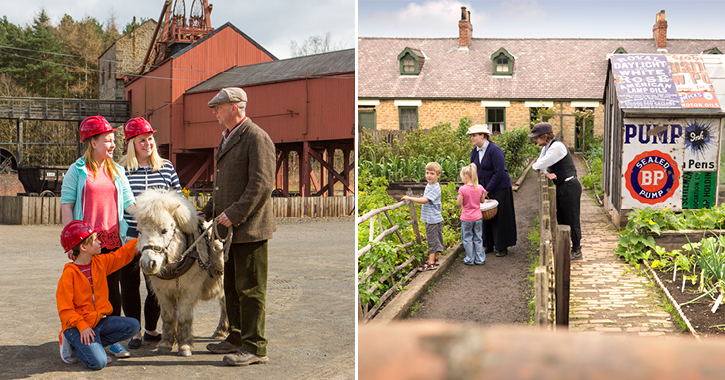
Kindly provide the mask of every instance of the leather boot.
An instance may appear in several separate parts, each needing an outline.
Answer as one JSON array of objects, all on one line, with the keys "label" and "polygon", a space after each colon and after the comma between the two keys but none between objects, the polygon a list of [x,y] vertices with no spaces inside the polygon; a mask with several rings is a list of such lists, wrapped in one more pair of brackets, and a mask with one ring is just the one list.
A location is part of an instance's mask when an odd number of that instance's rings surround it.
[{"label": "leather boot", "polygon": [[572,248],[571,251],[571,259],[572,261],[576,260],[580,260],[583,259],[582,251],[581,250],[581,245],[580,247]]}]

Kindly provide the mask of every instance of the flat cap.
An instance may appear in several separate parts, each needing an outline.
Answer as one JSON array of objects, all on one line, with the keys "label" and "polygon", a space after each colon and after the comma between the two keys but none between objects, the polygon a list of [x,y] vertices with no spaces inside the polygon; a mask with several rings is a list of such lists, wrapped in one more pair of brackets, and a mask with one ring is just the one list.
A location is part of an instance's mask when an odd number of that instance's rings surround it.
[{"label": "flat cap", "polygon": [[552,125],[549,123],[544,122],[542,123],[538,123],[533,127],[531,131],[532,133],[528,135],[528,138],[534,138],[545,134],[552,133],[553,133]]},{"label": "flat cap", "polygon": [[487,124],[482,124],[484,125],[474,125],[470,127],[469,128],[467,132],[468,135],[475,134],[483,133],[486,134],[491,134],[491,133]]},{"label": "flat cap", "polygon": [[240,88],[236,87],[230,87],[228,88],[222,88],[219,92],[212,100],[208,102],[208,107],[212,108],[219,104],[232,103],[247,102],[247,95],[245,91]]}]

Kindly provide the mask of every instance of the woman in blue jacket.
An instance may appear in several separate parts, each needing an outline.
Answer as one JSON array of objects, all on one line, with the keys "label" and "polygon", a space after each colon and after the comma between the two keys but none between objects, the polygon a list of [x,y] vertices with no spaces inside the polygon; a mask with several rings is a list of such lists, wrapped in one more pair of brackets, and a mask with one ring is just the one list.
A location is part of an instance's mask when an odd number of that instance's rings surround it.
[{"label": "woman in blue jacket", "polygon": [[487,197],[498,201],[498,210],[495,217],[483,223],[483,237],[484,248],[487,253],[497,250],[496,257],[502,257],[508,253],[508,247],[516,245],[517,237],[514,202],[510,176],[505,164],[505,155],[499,146],[493,143],[488,125],[475,125],[470,127],[467,133],[471,137],[471,142],[475,145],[471,153],[471,163],[476,163],[479,182],[484,188]]}]

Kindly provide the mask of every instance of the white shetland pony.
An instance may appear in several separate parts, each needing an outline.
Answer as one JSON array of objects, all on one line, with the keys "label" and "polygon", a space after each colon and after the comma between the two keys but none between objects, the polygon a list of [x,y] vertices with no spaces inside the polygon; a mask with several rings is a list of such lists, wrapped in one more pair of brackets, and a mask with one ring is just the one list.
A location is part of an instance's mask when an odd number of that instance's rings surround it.
[{"label": "white shetland pony", "polygon": [[[163,324],[162,337],[158,349],[158,353],[167,353],[172,351],[174,344],[178,344],[178,353],[182,356],[190,356],[193,338],[192,327],[194,309],[199,300],[219,299],[221,308],[219,323],[213,337],[225,337],[229,326],[226,313],[223,288],[223,268],[224,258],[218,241],[211,242],[210,232],[206,232],[208,238],[201,238],[192,250],[184,255],[188,247],[194,243],[205,230],[209,223],[204,224],[193,205],[181,195],[174,191],[152,189],[144,192],[136,198],[138,230],[139,234],[137,246],[142,255],[139,262],[141,268],[148,278],[160,305]],[[218,248],[216,254],[212,247]]]}]

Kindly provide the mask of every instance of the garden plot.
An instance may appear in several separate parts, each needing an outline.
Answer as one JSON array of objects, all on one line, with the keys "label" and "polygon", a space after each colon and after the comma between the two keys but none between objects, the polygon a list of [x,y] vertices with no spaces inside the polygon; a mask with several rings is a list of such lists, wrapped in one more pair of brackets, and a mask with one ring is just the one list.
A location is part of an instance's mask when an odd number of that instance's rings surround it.
[{"label": "garden plot", "polygon": [[660,285],[666,288],[672,300],[676,303],[688,326],[694,333],[704,337],[725,334],[725,308],[722,304],[725,293],[725,236],[707,237],[700,242],[686,244],[682,250],[675,250],[668,252],[660,247],[656,247],[652,262],[648,264],[658,278]]}]

